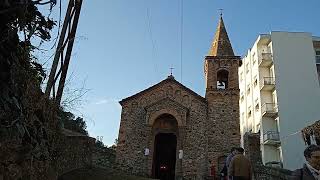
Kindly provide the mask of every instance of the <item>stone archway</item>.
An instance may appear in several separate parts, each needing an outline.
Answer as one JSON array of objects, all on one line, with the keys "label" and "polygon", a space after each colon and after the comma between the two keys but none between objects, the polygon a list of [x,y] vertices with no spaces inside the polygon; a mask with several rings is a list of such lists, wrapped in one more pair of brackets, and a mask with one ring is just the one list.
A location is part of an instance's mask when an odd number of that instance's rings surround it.
[{"label": "stone archway", "polygon": [[176,119],[173,115],[169,114],[162,114],[155,120],[152,129],[152,133],[154,137],[153,146],[152,169],[152,177],[163,180],[174,180],[176,173],[176,161],[178,138],[179,137],[178,130],[178,123]]}]

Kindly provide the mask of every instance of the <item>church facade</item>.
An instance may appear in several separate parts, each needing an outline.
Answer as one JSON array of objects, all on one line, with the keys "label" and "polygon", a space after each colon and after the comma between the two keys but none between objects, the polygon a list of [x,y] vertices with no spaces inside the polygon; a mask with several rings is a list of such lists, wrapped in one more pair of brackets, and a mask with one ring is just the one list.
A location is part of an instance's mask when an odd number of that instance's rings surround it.
[{"label": "church facade", "polygon": [[206,92],[204,98],[174,79],[171,75],[164,80],[134,95],[119,101],[122,107],[121,118],[116,156],[116,161],[118,168],[129,173],[156,178],[169,179],[174,179],[178,177],[202,179],[210,175],[211,167],[214,166],[215,172],[219,172],[223,166],[226,157],[229,153],[231,147],[240,146],[239,111],[239,94],[238,71],[241,61],[239,56],[235,56],[223,22],[222,16],[220,20],[211,46],[208,54],[204,60],[204,69]]}]

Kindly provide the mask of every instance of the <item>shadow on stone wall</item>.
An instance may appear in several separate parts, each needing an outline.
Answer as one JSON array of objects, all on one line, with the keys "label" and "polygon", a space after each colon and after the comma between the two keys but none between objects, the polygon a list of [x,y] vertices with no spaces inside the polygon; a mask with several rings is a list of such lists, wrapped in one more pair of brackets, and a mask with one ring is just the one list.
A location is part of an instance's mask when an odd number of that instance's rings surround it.
[{"label": "shadow on stone wall", "polygon": [[62,131],[63,136],[60,143],[59,142],[59,147],[58,152],[61,153],[57,156],[56,163],[56,171],[58,175],[58,176],[65,173],[73,170],[90,166],[92,166],[92,153],[94,148],[95,140],[94,138],[63,128]]},{"label": "shadow on stone wall", "polygon": [[93,149],[92,156],[92,164],[97,167],[102,167],[108,169],[114,169],[115,159],[116,153],[114,149],[106,147],[96,147]]},{"label": "shadow on stone wall", "polygon": [[65,174],[58,178],[58,180],[152,180],[152,179],[141,177],[123,174],[124,173],[117,173],[104,168],[98,167],[84,167],[86,168],[81,168],[74,170],[71,171]]}]

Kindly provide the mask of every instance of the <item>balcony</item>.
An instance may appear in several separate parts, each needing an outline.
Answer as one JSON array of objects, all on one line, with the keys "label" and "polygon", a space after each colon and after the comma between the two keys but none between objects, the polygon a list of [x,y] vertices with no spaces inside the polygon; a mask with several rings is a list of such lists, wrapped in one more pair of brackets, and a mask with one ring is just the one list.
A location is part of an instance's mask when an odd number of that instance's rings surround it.
[{"label": "balcony", "polygon": [[272,90],[275,88],[275,78],[273,77],[263,77],[262,79],[261,77],[260,84],[260,90],[265,90],[263,91]]},{"label": "balcony", "polygon": [[265,163],[265,166],[277,168],[283,168],[283,163],[278,161],[273,161]]},{"label": "balcony", "polygon": [[261,108],[261,113],[263,117],[269,117],[274,118],[278,116],[278,108],[276,104],[274,103],[264,103]]},{"label": "balcony", "polygon": [[280,145],[281,141],[280,143],[280,139],[279,132],[275,131],[266,131],[263,135],[263,143],[266,145]]},{"label": "balcony", "polygon": [[270,67],[273,63],[272,57],[272,53],[261,53],[261,56],[259,58],[259,67]]},{"label": "balcony", "polygon": [[316,56],[316,64],[320,64],[320,56]]}]

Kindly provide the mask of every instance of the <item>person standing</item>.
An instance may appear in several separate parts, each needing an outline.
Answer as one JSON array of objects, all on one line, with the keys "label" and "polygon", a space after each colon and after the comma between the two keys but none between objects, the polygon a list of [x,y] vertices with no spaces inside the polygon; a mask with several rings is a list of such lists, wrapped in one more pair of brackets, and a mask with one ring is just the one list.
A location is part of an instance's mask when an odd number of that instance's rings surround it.
[{"label": "person standing", "polygon": [[318,145],[310,145],[304,150],[304,154],[306,161],[306,162],[303,167],[303,168],[293,171],[292,175],[291,180],[320,180],[320,146]]},{"label": "person standing", "polygon": [[227,180],[227,178],[228,168],[231,161],[235,154],[236,156],[237,152],[236,149],[238,148],[232,147],[230,151],[230,153],[226,159],[225,163],[220,173],[220,179],[223,180]]},{"label": "person standing", "polygon": [[228,175],[231,180],[252,180],[252,169],[250,161],[244,156],[244,149],[240,147],[241,148],[237,148],[237,152],[238,152],[232,159],[229,165],[228,171]]}]

